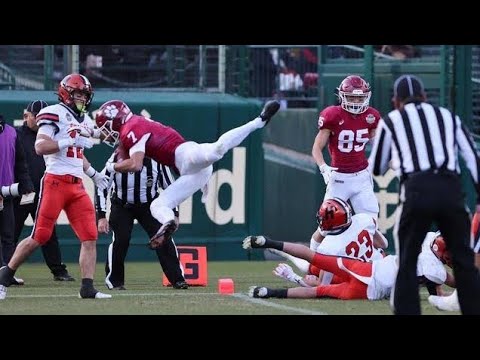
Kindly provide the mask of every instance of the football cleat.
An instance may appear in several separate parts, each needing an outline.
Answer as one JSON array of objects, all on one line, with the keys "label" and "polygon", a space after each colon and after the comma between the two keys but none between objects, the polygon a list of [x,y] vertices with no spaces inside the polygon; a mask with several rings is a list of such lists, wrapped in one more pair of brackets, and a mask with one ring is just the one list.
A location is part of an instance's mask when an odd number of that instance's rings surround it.
[{"label": "football cleat", "polygon": [[2,300],[6,298],[7,290],[6,286],[0,285],[0,300]]},{"label": "football cleat", "polygon": [[274,100],[269,100],[271,101],[266,102],[262,111],[260,115],[259,115],[261,119],[265,122],[265,126],[266,126],[273,116],[277,113],[280,108],[280,104],[278,101]]},{"label": "football cleat", "polygon": [[112,295],[108,294],[102,293],[94,288],[92,287],[82,287],[79,292],[78,297],[82,299],[105,299],[112,298]]},{"label": "football cleat", "polygon": [[175,220],[170,220],[161,226],[157,233],[151,238],[149,244],[149,248],[153,250],[158,248],[158,247],[162,246],[165,241],[171,238],[171,235],[177,230],[177,226],[175,222]]},{"label": "football cleat", "polygon": [[266,240],[264,236],[247,236],[243,241],[242,247],[245,249],[256,248],[262,248],[266,241]]},{"label": "football cleat", "polygon": [[440,296],[430,295],[428,298],[428,302],[439,310],[446,311],[460,311],[460,307],[459,305],[458,298],[456,290],[450,295],[448,296]]},{"label": "football cleat", "polygon": [[264,298],[268,297],[268,290],[266,287],[252,286],[251,286],[248,293],[249,297],[256,298]]}]

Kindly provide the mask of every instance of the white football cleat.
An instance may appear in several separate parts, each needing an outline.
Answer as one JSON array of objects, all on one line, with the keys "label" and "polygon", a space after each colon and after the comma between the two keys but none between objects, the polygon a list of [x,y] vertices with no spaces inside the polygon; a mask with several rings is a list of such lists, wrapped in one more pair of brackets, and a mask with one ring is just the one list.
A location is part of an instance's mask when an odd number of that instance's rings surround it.
[{"label": "white football cleat", "polygon": [[458,300],[457,290],[455,290],[451,295],[447,296],[440,296],[430,295],[428,298],[429,303],[434,306],[439,310],[446,311],[460,311],[460,308]]},{"label": "white football cleat", "polygon": [[6,298],[7,290],[6,286],[0,285],[0,300],[2,300]]},{"label": "white football cleat", "polygon": [[95,295],[95,299],[107,299],[112,298],[112,295],[103,293],[99,291]]}]

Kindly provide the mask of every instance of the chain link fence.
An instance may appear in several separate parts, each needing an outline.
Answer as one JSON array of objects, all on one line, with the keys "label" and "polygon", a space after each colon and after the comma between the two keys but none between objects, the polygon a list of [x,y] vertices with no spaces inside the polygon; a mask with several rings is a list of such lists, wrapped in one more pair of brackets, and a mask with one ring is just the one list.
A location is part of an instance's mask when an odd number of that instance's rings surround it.
[{"label": "chain link fence", "polygon": [[154,91],[192,91],[225,92],[264,100],[275,98],[281,101],[283,108],[316,108],[336,103],[334,92],[341,80],[349,74],[359,74],[367,77],[374,89],[372,105],[383,111],[391,110],[392,86],[394,79],[404,73],[418,74],[424,80],[430,102],[455,109],[459,94],[469,97],[471,88],[471,109],[466,109],[467,119],[475,134],[480,134],[480,45],[471,45],[471,84],[467,84],[465,79],[458,76],[459,71],[455,64],[457,57],[452,46],[428,45],[414,46],[408,45],[284,45],[78,45],[76,56],[69,56],[72,45],[0,45],[0,89],[46,89],[55,90],[59,81],[73,69],[87,76],[91,81],[95,89],[150,89]]}]

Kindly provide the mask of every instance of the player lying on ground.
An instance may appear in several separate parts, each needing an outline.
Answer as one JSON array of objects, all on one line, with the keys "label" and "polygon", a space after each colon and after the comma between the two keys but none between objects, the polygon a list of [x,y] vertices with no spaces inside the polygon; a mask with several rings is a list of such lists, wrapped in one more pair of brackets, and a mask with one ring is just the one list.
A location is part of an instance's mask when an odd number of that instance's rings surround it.
[{"label": "player lying on ground", "polygon": [[[437,308],[437,309],[447,311],[460,311],[460,306],[459,304],[457,291],[456,290],[448,296],[434,295],[430,295],[428,299],[429,303]],[[480,269],[480,218],[477,213],[475,213],[472,222],[471,227],[472,243],[472,247],[475,253],[475,264],[478,269]]]},{"label": "player lying on ground", "polygon": [[[380,248],[383,244],[376,243],[374,235],[377,229],[375,219],[369,214],[365,213],[352,215],[352,210],[349,204],[339,198],[325,199],[316,214],[318,226],[317,232],[322,232],[325,236],[321,242],[312,250],[325,255],[341,256],[369,262],[383,258],[385,255],[382,249]],[[327,285],[332,282],[333,274],[322,271],[305,260],[298,258],[275,249],[268,249],[273,253],[275,253],[293,262],[299,269],[302,274],[313,274],[320,278],[321,285]]]},{"label": "player lying on ground", "polygon": [[[252,286],[249,291],[249,296],[257,298],[307,298],[328,297],[342,299],[361,299],[378,300],[388,298],[394,285],[398,266],[398,256],[390,255],[370,263],[359,260],[336,256],[325,255],[314,252],[304,245],[270,240],[263,236],[250,236],[243,240],[243,249],[256,248],[273,248],[308,261],[311,264],[321,269],[332,273],[338,277],[339,283],[328,285],[316,285],[312,283],[297,281],[303,286],[286,289],[273,289],[265,287]],[[446,284],[454,288],[455,284],[453,276],[446,271],[444,264],[450,265],[450,255],[446,248],[443,238],[440,234],[436,233],[430,245],[430,252],[423,250],[419,257],[417,268],[417,274],[421,282],[430,282],[437,285]],[[283,272],[285,267],[278,268],[274,271]]]}]

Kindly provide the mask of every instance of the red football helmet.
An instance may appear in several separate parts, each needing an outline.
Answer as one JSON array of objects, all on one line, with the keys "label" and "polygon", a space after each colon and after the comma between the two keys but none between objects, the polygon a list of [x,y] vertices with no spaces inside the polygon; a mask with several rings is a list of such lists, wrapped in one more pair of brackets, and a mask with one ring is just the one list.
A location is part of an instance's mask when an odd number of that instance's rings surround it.
[{"label": "red football helmet", "polygon": [[119,142],[119,132],[122,126],[133,114],[127,105],[122,100],[110,100],[103,104],[96,113],[95,118],[96,123],[103,136],[103,142],[113,147]]},{"label": "red football helmet", "polygon": [[451,255],[449,251],[448,252],[447,247],[442,235],[438,231],[436,237],[432,242],[430,247],[435,256],[444,264],[448,265],[448,266],[452,267],[451,259]]},{"label": "red football helmet", "polygon": [[[81,113],[86,112],[94,96],[94,92],[92,87],[89,81],[85,76],[78,74],[73,73],[68,75],[63,78],[59,85],[58,90],[58,100],[66,105],[75,111]],[[79,92],[86,96],[86,100],[81,102],[77,99],[74,98],[74,93]]]},{"label": "red football helmet", "polygon": [[341,107],[345,110],[353,114],[360,114],[364,112],[368,109],[371,95],[371,91],[370,86],[364,79],[359,76],[355,75],[350,75],[345,78],[337,89],[339,98],[341,102]]},{"label": "red football helmet", "polygon": [[352,221],[352,211],[350,205],[344,201],[338,198],[334,198],[332,199],[328,199],[323,202],[317,213],[317,222],[321,230],[327,234],[332,235],[338,234],[344,230],[344,229],[349,227]]}]

